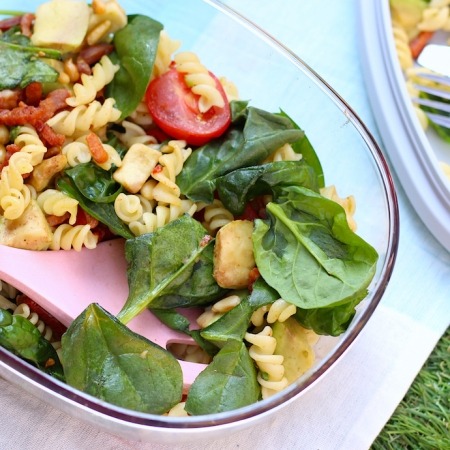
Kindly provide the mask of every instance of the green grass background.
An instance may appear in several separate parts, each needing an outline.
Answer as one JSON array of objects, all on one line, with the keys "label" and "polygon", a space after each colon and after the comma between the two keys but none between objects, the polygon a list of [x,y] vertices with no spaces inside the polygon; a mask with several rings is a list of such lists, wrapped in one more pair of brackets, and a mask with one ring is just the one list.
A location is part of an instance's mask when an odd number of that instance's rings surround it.
[{"label": "green grass background", "polygon": [[416,378],[406,395],[395,411],[393,415],[373,444],[370,450],[450,450],[450,327],[443,336]]}]

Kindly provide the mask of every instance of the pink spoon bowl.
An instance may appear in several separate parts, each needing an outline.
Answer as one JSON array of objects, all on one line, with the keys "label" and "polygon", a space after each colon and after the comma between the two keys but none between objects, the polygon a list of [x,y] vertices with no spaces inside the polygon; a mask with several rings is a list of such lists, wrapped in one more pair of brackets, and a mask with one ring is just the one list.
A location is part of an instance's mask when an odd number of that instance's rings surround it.
[{"label": "pink spoon bowl", "polygon": [[[67,327],[90,303],[97,303],[113,315],[118,315],[128,296],[128,285],[126,273],[127,264],[124,253],[124,241],[119,238],[99,244],[94,250],[83,249],[79,252],[73,250],[67,251],[33,251],[18,249],[0,245],[0,278],[28,296]],[[145,310],[127,324],[130,329],[164,348],[173,343],[191,344],[195,342],[188,336],[170,329],[163,325],[149,310]],[[197,376],[206,366],[202,364],[183,361],[179,361],[183,370],[184,390],[187,391]],[[192,312],[190,319],[195,318]]]}]

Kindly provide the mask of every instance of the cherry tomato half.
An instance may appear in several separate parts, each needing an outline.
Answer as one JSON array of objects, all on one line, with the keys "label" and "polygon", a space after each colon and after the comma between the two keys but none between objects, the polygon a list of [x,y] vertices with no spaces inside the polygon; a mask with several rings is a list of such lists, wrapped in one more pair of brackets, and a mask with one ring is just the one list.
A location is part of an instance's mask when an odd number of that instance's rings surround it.
[{"label": "cherry tomato half", "polygon": [[200,146],[224,133],[230,124],[231,116],[228,100],[219,80],[210,72],[209,73],[216,82],[216,86],[224,99],[226,105],[222,108],[214,106],[204,113],[200,112],[198,108],[198,95],[194,94],[184,81],[184,74],[180,73],[174,68],[170,68],[167,72],[151,81],[146,93],[146,102],[150,113],[156,125],[172,138],[186,140],[189,145]]}]

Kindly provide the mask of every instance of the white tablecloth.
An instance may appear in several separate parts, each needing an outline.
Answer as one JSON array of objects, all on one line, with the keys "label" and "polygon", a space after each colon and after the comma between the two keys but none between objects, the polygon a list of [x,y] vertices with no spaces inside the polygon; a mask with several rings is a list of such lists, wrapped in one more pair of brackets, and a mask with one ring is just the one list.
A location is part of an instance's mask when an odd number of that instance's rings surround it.
[{"label": "white tablecloth", "polygon": [[[94,428],[59,411],[0,379],[0,399],[2,406],[0,425],[0,449],[48,449],[145,449],[162,450],[167,448],[192,449],[285,449],[368,449],[393,412],[450,322],[450,256],[430,234],[414,211],[397,181],[401,219],[401,230],[399,251],[395,269],[383,300],[355,343],[330,371],[303,396],[280,411],[268,422],[217,440],[213,443],[196,443],[174,446],[127,441]],[[241,12],[299,55],[329,83],[356,111],[383,147],[382,138],[378,133],[365,88],[360,62],[357,14],[357,0],[280,0],[227,0],[226,4]]]}]

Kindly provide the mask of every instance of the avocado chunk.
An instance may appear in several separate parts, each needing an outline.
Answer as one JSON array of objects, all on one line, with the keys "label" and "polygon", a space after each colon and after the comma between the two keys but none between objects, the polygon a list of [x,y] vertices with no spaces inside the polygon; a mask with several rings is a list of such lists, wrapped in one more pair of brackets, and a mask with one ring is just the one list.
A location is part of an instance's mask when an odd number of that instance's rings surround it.
[{"label": "avocado chunk", "polygon": [[283,322],[276,321],[272,326],[273,336],[277,341],[276,348],[274,354],[284,356],[283,366],[285,370],[284,375],[291,384],[312,366],[315,358],[313,349],[309,343],[305,329],[297,322],[295,318],[291,317]]},{"label": "avocado chunk", "polygon": [[85,37],[88,28],[90,11],[87,3],[83,0],[53,0],[42,4],[37,8],[35,16],[34,30],[31,39],[33,45],[40,47],[50,47],[65,52],[70,52],[74,51],[80,47]]}]

